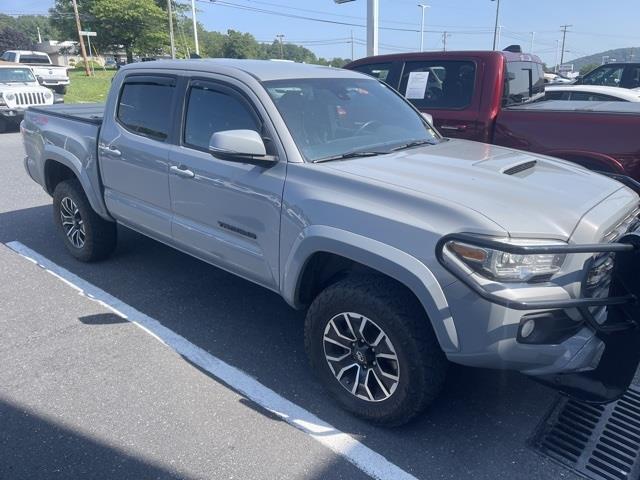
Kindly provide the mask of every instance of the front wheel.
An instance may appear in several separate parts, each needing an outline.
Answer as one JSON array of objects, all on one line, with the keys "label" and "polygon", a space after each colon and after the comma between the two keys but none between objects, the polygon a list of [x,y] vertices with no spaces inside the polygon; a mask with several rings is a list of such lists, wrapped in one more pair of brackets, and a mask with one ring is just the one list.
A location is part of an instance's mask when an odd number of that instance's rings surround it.
[{"label": "front wheel", "polygon": [[117,240],[117,228],[115,223],[104,220],[93,210],[78,180],[73,179],[61,182],[56,186],[53,196],[53,220],[63,237],[66,248],[77,259],[86,262],[101,260],[110,255],[115,248]]},{"label": "front wheel", "polygon": [[67,86],[65,85],[58,85],[54,87],[54,91],[59,94],[61,95],[65,95],[67,92]]},{"label": "front wheel", "polygon": [[332,285],[318,295],[308,311],[305,326],[305,343],[311,364],[323,384],[344,408],[356,415],[374,423],[392,426],[404,424],[424,410],[439,394],[446,374],[447,362],[425,314],[415,298],[403,287],[383,277],[368,276],[347,278]]}]

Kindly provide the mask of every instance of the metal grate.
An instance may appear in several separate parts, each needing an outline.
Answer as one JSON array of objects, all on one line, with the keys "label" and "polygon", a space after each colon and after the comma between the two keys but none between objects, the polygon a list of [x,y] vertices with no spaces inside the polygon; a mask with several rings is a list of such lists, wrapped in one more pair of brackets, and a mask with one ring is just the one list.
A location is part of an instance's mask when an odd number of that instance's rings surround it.
[{"label": "metal grate", "polygon": [[575,400],[562,398],[553,408],[539,429],[534,439],[534,447],[543,454],[559,462],[580,474],[594,480],[638,480],[640,476],[640,389],[632,387],[618,401],[605,405],[586,404]]}]

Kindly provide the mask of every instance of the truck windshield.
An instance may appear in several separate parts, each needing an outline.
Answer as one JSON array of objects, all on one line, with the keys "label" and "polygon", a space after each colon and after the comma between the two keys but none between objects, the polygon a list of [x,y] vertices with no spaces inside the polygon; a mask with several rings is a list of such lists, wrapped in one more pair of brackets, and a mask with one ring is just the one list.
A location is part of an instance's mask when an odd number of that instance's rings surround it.
[{"label": "truck windshield", "polygon": [[0,68],[0,83],[14,83],[31,82],[35,82],[35,78],[33,74],[30,69],[26,68]]},{"label": "truck windshield", "polygon": [[50,61],[48,57],[44,55],[22,55],[18,58],[20,63],[29,64],[44,64],[49,65]]},{"label": "truck windshield", "polygon": [[440,137],[409,104],[389,88],[375,80],[366,78],[327,78],[323,79],[294,79],[263,82],[265,87],[283,118],[299,149],[307,161],[315,161],[360,153],[386,153],[404,146],[438,142]]}]

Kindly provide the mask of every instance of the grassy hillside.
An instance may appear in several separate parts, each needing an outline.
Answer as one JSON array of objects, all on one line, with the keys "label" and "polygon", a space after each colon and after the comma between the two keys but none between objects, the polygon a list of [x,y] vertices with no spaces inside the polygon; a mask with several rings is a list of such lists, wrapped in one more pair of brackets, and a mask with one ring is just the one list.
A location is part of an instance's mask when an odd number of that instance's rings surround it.
[{"label": "grassy hillside", "polygon": [[606,51],[568,61],[565,63],[572,63],[575,70],[579,70],[583,66],[591,64],[601,64],[603,56],[609,56],[609,61],[615,59],[619,62],[640,62],[640,47],[628,47],[624,48],[620,48]]}]

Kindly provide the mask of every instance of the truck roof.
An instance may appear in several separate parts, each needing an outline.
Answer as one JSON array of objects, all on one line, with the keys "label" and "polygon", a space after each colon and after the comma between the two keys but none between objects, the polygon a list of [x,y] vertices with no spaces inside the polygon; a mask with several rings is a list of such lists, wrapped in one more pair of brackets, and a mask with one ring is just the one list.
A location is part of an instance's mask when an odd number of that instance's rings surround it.
[{"label": "truck roof", "polygon": [[37,51],[23,50],[8,50],[5,52],[16,53],[22,55],[35,55],[48,56],[48,54],[44,52]]},{"label": "truck roof", "polygon": [[267,60],[227,59],[186,59],[184,60],[162,60],[151,62],[143,62],[126,65],[120,70],[139,69],[145,69],[156,70],[161,69],[174,70],[189,70],[219,73],[224,69],[239,71],[246,73],[261,81],[298,78],[358,78],[364,76],[359,73],[337,68],[317,65]]},{"label": "truck roof", "polygon": [[532,54],[503,51],[471,50],[467,51],[463,50],[461,51],[414,52],[389,54],[374,56],[356,60],[347,66],[354,65],[361,63],[373,63],[374,61],[387,62],[401,60],[420,60],[443,59],[461,57],[474,57],[488,59],[492,59],[503,58],[510,62],[513,61],[532,61],[536,63],[542,63],[540,58]]}]

